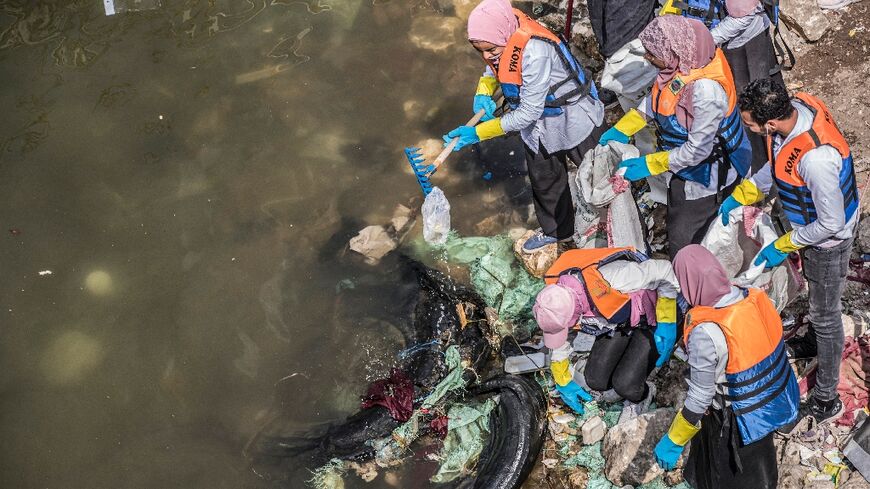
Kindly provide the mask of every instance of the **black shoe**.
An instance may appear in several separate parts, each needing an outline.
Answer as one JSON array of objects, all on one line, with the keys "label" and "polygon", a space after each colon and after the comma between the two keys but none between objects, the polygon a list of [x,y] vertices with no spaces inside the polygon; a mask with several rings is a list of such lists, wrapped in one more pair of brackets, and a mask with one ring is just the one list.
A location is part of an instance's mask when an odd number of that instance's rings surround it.
[{"label": "black shoe", "polygon": [[795,421],[778,429],[778,433],[789,434],[799,422],[808,416],[812,417],[815,425],[824,424],[834,421],[844,412],[844,407],[839,397],[829,401],[818,401],[814,396],[810,396],[807,402],[801,404],[798,415]]},{"label": "black shoe", "polygon": [[614,91],[604,88],[598,88],[598,94],[599,100],[604,104],[605,110],[613,108],[619,103],[617,96]]},{"label": "black shoe", "polygon": [[817,346],[814,335],[809,331],[806,335],[790,339],[786,343],[786,351],[790,360],[813,358],[817,356]]}]

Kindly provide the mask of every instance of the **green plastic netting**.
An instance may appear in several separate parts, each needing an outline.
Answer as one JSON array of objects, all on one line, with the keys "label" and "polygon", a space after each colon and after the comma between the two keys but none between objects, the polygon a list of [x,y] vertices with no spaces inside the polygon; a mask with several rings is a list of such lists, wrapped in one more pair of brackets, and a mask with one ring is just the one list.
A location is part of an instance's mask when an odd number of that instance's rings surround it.
[{"label": "green plastic netting", "polygon": [[455,232],[451,232],[445,244],[433,247],[420,240],[414,243],[417,252],[421,257],[434,251],[437,258],[452,264],[468,266],[471,284],[489,306],[497,311],[500,319],[511,323],[512,329],[502,333],[522,334],[528,336],[537,326],[533,319],[532,308],[536,296],[545,285],[543,281],[529,274],[513,253],[513,241],[506,235],[499,235],[491,237],[459,237]]},{"label": "green plastic netting", "polygon": [[430,480],[436,483],[444,483],[469,474],[476,464],[485,445],[486,435],[489,431],[489,419],[491,411],[496,407],[496,402],[492,399],[488,399],[482,403],[456,404],[452,406],[448,412],[448,433],[443,443],[443,447],[439,456],[441,463],[438,471]]},{"label": "green plastic netting", "polygon": [[313,471],[310,479],[306,481],[308,485],[314,489],[343,489],[344,485],[343,476],[347,469],[344,461],[337,459],[332,459],[326,464]]}]

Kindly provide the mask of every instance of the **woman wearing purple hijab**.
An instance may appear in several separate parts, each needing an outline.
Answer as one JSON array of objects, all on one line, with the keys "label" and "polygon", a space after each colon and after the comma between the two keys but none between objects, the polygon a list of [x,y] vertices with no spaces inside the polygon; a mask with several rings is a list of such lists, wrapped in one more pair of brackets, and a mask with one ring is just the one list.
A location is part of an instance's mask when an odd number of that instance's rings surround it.
[{"label": "woman wearing purple hijab", "polygon": [[774,489],[777,485],[778,474],[773,432],[795,421],[798,415],[799,393],[797,383],[784,351],[781,320],[771,300],[759,289],[743,289],[731,285],[725,271],[714,255],[700,245],[688,245],[677,253],[673,266],[682,294],[691,306],[685,319],[682,343],[688,354],[689,372],[687,398],[668,430],[654,449],[656,460],[663,469],[670,470],[676,466],[685,445],[692,440],[683,473],[688,484],[695,489]]},{"label": "woman wearing purple hijab", "polygon": [[[527,166],[532,189],[536,215],[542,229],[522,246],[525,252],[533,252],[548,244],[572,239],[574,232],[574,211],[568,183],[567,158],[579,163],[587,150],[592,148],[603,131],[603,105],[598,99],[597,90],[589,75],[573,55],[564,41],[527,15],[511,7],[509,0],[484,0],[469,14],[467,35],[469,41],[488,66],[479,81],[473,105],[473,111],[486,110],[482,122],[474,127],[461,125],[444,136],[445,143],[457,137],[456,152],[465,146],[512,132],[518,132],[525,145]],[[499,85],[511,111],[500,117],[495,117],[496,106],[492,96]]]},{"label": "woman wearing purple hijab", "polygon": [[619,166],[625,169],[625,178],[633,181],[664,173],[669,178],[667,228],[669,252],[672,259],[681,248],[691,243],[700,243],[709,225],[716,216],[722,195],[730,195],[738,175],[748,175],[751,161],[751,149],[737,109],[737,94],[729,65],[704,24],[696,20],[674,15],[656,17],[638,36],[646,52],[646,58],[660,70],[650,93],[640,104],[637,110],[631,110],[599,140],[602,145],[611,140],[626,142],[651,120],[655,124],[659,151],[625,161]]}]

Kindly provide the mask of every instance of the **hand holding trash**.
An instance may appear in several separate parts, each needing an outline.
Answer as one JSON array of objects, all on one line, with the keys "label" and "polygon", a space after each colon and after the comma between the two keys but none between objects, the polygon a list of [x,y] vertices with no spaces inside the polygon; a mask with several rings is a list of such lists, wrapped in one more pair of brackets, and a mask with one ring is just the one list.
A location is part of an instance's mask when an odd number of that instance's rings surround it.
[{"label": "hand holding trash", "polygon": [[653,175],[657,175],[668,170],[669,166],[669,151],[662,151],[649,154],[644,156],[628,159],[619,164],[618,169],[625,169],[625,173],[624,178],[631,181],[637,181]]},{"label": "hand holding trash", "polygon": [[776,240],[770,243],[763,248],[754,262],[755,266],[765,264],[765,268],[771,268],[779,265],[786,259],[789,254],[802,248],[802,246],[795,244],[791,238],[793,231],[790,231]]},{"label": "hand holding trash", "polygon": [[591,395],[587,391],[572,380],[563,386],[556,384],[556,388],[563,402],[568,406],[576,413],[580,415],[584,414],[584,408],[582,402],[587,402],[593,399]]},{"label": "hand holding trash", "polygon": [[741,206],[747,205],[751,205],[762,200],[765,196],[752,181],[748,179],[744,179],[741,183],[737,185],[731,195],[721,204],[718,212],[722,219],[723,224],[727,226],[729,222],[729,215],[730,211]]}]

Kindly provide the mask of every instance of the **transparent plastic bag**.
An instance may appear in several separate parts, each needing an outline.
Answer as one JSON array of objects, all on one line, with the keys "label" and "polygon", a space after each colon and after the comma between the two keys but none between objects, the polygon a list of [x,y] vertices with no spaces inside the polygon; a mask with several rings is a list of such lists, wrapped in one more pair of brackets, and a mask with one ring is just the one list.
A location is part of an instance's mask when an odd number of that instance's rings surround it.
[{"label": "transparent plastic bag", "polygon": [[422,206],[423,222],[423,236],[427,243],[434,244],[443,244],[447,241],[448,233],[451,227],[450,212],[450,205],[443,191],[439,187],[434,187],[432,191],[427,195]]}]

